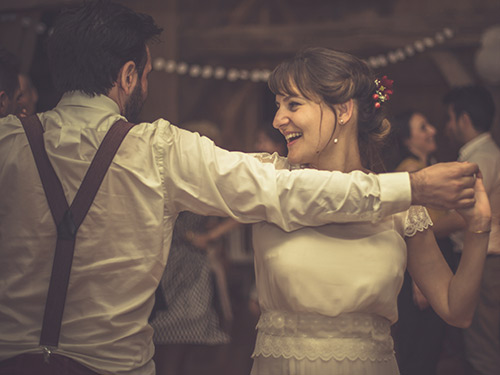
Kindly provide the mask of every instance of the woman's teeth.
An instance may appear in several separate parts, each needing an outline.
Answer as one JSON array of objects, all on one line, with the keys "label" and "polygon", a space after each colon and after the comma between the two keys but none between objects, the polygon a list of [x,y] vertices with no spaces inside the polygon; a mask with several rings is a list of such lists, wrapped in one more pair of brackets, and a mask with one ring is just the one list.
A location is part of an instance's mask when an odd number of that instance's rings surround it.
[{"label": "woman's teeth", "polygon": [[298,132],[293,132],[295,133],[290,133],[285,136],[287,142],[289,143],[296,139],[300,138],[302,135],[302,133]]}]

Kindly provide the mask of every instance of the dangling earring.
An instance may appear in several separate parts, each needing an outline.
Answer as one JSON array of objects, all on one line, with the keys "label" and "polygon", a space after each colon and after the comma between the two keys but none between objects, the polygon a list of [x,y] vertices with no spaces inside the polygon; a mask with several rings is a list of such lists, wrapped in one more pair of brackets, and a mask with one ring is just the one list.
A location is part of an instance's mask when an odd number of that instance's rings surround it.
[{"label": "dangling earring", "polygon": [[[342,119],[340,119],[339,122],[340,125],[344,125],[344,120]],[[338,138],[334,138],[334,141],[333,139],[334,144],[337,144],[338,142]]]}]

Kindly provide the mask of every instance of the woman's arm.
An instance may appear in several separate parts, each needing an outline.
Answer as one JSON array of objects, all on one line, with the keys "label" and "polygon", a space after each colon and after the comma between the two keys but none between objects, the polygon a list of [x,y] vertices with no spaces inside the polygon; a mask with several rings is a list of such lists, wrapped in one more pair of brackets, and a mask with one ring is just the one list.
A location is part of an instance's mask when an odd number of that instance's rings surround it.
[{"label": "woman's arm", "polygon": [[462,230],[466,228],[466,224],[463,218],[457,211],[451,210],[434,222],[433,231],[437,239],[444,238],[448,236],[453,232]]},{"label": "woman's arm", "polygon": [[241,225],[240,223],[229,218],[228,218],[213,228],[206,232],[198,233],[190,231],[186,232],[186,236],[187,240],[191,242],[195,246],[201,249],[207,249],[207,246],[210,242],[215,241],[225,234]]},{"label": "woman's arm", "polygon": [[413,279],[425,295],[436,312],[449,324],[460,327],[466,327],[470,325],[477,302],[486,253],[488,244],[491,221],[491,212],[488,199],[483,187],[481,178],[478,177],[475,186],[476,203],[473,208],[458,211],[467,223],[465,233],[464,248],[459,266],[455,275],[450,270],[439,249],[431,229],[420,232],[407,239],[408,249],[408,269]]}]

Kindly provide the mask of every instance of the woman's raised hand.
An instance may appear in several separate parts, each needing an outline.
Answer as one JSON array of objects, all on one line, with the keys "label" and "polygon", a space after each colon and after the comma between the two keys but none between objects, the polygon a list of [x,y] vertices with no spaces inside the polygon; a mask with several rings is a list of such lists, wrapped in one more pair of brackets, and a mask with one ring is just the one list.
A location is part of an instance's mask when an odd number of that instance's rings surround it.
[{"label": "woman's raised hand", "polygon": [[474,187],[475,204],[470,208],[457,209],[457,212],[463,217],[467,224],[467,229],[474,233],[486,233],[490,231],[491,227],[491,210],[489,200],[484,187],[480,171],[476,176]]}]

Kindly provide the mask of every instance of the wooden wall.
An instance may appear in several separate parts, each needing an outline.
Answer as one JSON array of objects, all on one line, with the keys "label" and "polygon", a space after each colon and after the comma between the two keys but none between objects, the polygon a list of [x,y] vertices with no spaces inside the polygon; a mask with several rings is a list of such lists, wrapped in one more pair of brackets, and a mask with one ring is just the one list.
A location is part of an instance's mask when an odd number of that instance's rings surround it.
[{"label": "wooden wall", "polygon": [[[196,65],[252,70],[257,69],[271,69],[284,58],[289,56],[302,47],[315,45],[344,50],[366,59],[376,56],[387,56],[390,52],[429,38],[433,38],[445,28],[451,29],[455,35],[404,60],[376,68],[377,73],[386,74],[395,80],[396,93],[391,102],[393,112],[410,107],[421,109],[438,128],[442,131],[444,110],[441,104],[441,97],[452,85],[465,82],[482,82],[474,68],[474,57],[480,45],[481,36],[485,29],[500,22],[500,2],[496,0],[353,0],[349,1],[303,0],[121,0],[122,3],[138,11],[150,13],[164,30],[162,42],[151,47],[153,59],[166,61],[185,62],[189,67]],[[218,124],[222,129],[226,148],[251,152],[257,126],[269,123],[272,116],[273,98],[269,95],[265,82],[246,79],[208,78],[192,77],[188,74],[169,73],[162,69],[152,72],[150,82],[150,94],[142,114],[144,121],[164,117],[177,124],[198,119],[208,119]],[[4,0],[0,6],[0,41],[22,56],[24,69],[42,77],[44,66],[40,44],[45,35],[36,31],[36,26],[41,20],[50,26],[55,12],[60,6],[78,2],[66,0]],[[455,159],[456,148],[440,132],[440,160]],[[489,85],[500,107],[499,87]],[[46,107],[55,100],[46,87]],[[33,20],[31,26],[22,25],[26,16]],[[498,134],[498,120],[494,133]],[[9,22],[8,15],[15,15]]]}]

